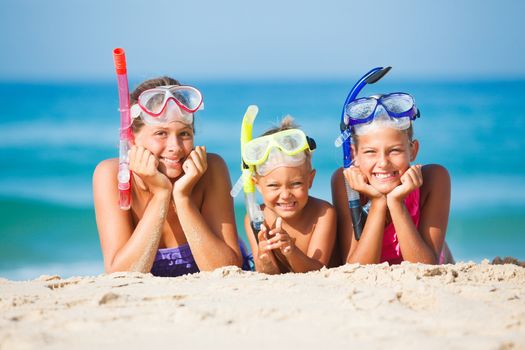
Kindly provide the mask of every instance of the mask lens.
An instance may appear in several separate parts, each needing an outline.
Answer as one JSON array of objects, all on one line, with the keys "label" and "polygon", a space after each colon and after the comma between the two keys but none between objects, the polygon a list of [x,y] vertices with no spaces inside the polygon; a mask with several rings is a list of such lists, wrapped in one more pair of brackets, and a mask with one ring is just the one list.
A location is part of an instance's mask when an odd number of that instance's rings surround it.
[{"label": "mask lens", "polygon": [[368,118],[374,111],[377,105],[377,100],[372,98],[367,98],[363,99],[359,99],[354,101],[348,105],[346,109],[346,113],[350,119],[356,120],[360,120]]},{"label": "mask lens", "polygon": [[388,95],[381,98],[381,103],[386,109],[389,112],[397,114],[403,113],[409,111],[414,105],[414,100],[410,95],[406,94],[391,94],[393,95]]},{"label": "mask lens", "polygon": [[262,137],[260,138],[256,138],[245,144],[243,155],[243,159],[247,164],[252,165],[263,161],[270,141],[267,137]]},{"label": "mask lens", "polygon": [[159,115],[163,109],[165,105],[165,91],[156,89],[152,89],[144,92],[140,95],[139,100],[140,105],[147,111],[152,114]]},{"label": "mask lens", "polygon": [[296,131],[289,133],[283,132],[285,133],[276,133],[274,137],[276,142],[285,153],[292,155],[299,152],[305,148],[303,147],[307,144],[305,135],[297,129]]},{"label": "mask lens", "polygon": [[198,90],[194,88],[187,86],[174,86],[170,87],[169,91],[174,98],[191,112],[195,112],[200,106],[202,102],[202,96]]}]

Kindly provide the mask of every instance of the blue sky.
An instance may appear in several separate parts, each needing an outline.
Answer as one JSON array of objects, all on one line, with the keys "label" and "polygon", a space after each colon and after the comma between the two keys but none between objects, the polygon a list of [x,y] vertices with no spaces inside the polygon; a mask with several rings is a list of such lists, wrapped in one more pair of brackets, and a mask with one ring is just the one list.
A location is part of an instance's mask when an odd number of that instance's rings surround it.
[{"label": "blue sky", "polygon": [[525,2],[520,0],[477,1],[473,0],[445,0],[441,1],[397,0],[354,1],[348,0],[302,1],[269,0],[261,1],[235,0],[211,1],[61,0],[1,0],[0,23],[0,80],[40,81],[45,80],[111,80],[114,76],[111,52],[114,47],[124,47],[127,53],[130,77],[140,79],[161,74],[172,74],[183,79],[327,79],[353,77],[373,66],[392,65],[400,76],[411,78],[525,78],[525,23]]}]

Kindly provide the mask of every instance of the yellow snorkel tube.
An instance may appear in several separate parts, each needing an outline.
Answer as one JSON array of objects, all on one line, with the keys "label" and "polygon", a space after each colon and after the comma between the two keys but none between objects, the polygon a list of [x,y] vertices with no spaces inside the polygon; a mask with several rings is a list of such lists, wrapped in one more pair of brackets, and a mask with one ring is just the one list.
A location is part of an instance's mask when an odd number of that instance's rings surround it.
[{"label": "yellow snorkel tube", "polygon": [[242,175],[231,190],[230,194],[234,197],[238,194],[242,185],[244,193],[246,210],[250,220],[250,224],[257,240],[257,235],[264,221],[263,213],[256,200],[255,191],[255,187],[252,178],[254,171],[254,166],[249,166],[243,161],[242,156],[244,149],[246,143],[252,140],[252,136],[253,124],[258,112],[258,107],[255,105],[249,105],[242,120],[241,133],[241,167]]}]

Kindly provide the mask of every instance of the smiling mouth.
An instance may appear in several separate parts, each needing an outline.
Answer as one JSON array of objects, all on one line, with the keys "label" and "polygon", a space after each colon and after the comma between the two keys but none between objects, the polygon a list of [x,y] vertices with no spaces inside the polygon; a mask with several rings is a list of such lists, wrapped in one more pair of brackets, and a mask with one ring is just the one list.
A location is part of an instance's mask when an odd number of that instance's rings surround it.
[{"label": "smiling mouth", "polygon": [[180,168],[182,164],[182,159],[174,159],[166,158],[162,157],[161,160],[168,166],[174,168]]},{"label": "smiling mouth", "polygon": [[281,209],[286,211],[287,210],[292,210],[296,208],[297,203],[295,200],[294,202],[286,203],[277,203],[276,206]]},{"label": "smiling mouth", "polygon": [[387,181],[398,178],[399,172],[397,171],[393,171],[395,172],[384,172],[380,173],[374,172],[372,174],[377,180],[382,181]]}]

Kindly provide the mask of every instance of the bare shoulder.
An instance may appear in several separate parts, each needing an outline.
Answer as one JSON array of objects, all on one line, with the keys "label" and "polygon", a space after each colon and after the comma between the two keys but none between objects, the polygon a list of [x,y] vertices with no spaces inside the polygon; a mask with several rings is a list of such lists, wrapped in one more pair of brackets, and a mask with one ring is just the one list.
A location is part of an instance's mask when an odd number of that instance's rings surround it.
[{"label": "bare shoulder", "polygon": [[215,176],[220,175],[226,173],[228,173],[228,171],[226,163],[223,158],[219,155],[215,153],[207,153],[208,170]]},{"label": "bare shoulder", "polygon": [[221,193],[224,191],[229,191],[230,185],[230,177],[226,163],[222,157],[217,154],[213,153],[207,153],[207,169],[203,176],[199,182],[199,186],[204,189],[205,188],[212,191],[212,193]]},{"label": "bare shoulder", "polygon": [[429,164],[422,167],[422,173],[424,182],[450,182],[450,177],[449,173],[447,169],[441,165],[437,164]]},{"label": "bare shoulder", "polygon": [[421,190],[421,194],[424,199],[427,195],[432,192],[433,193],[438,191],[444,194],[450,193],[451,183],[450,176],[448,170],[444,167],[438,164],[430,164],[422,166],[423,184]]},{"label": "bare shoulder", "polygon": [[331,182],[332,186],[335,184],[341,183],[341,180],[342,182],[344,177],[343,174],[343,168],[341,167],[334,171],[331,178]]},{"label": "bare shoulder", "polygon": [[332,204],[331,204],[327,201],[314,197],[310,196],[308,200],[309,211],[309,215],[320,217],[328,215],[335,215],[335,210]]},{"label": "bare shoulder", "polygon": [[118,173],[118,167],[119,163],[118,158],[113,158],[111,159],[107,159],[100,162],[96,167],[93,174],[93,180],[96,181],[106,178],[109,176],[113,176]]}]

